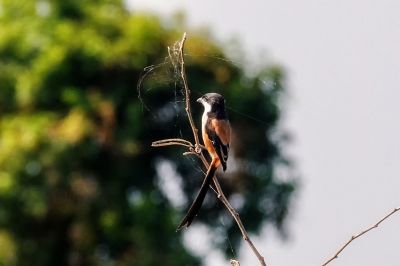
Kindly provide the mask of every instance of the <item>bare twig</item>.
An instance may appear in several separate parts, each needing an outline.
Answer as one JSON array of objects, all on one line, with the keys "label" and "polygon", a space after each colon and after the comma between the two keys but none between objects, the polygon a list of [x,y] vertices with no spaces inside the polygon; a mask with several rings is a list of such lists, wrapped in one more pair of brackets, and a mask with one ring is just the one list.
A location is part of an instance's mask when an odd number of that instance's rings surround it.
[{"label": "bare twig", "polygon": [[[266,266],[266,264],[264,258],[259,252],[249,237],[247,232],[240,218],[240,216],[238,212],[233,208],[223,192],[223,191],[216,176],[213,177],[214,184],[217,190],[215,192],[214,188],[213,191],[217,194],[217,198],[223,203],[237,224],[242,234],[243,239],[247,242],[250,247],[262,266]],[[210,167],[209,166],[208,162],[205,160],[204,156],[201,157],[202,161],[206,168]]]},{"label": "bare twig", "polygon": [[185,91],[185,101],[186,105],[185,109],[188,115],[189,122],[192,129],[195,142],[195,150],[196,152],[200,152],[200,148],[199,141],[198,132],[197,128],[196,128],[192,117],[190,103],[190,91],[187,83],[187,79],[184,64],[185,64],[184,57],[184,53],[183,53],[185,41],[186,41],[186,32],[185,32],[179,46],[180,71],[183,84]]},{"label": "bare twig", "polygon": [[175,142],[180,142],[188,145],[192,145],[192,143],[186,140],[177,138],[172,138],[170,139],[165,139],[157,141],[155,141],[151,144],[153,145],[157,145],[162,143]]},{"label": "bare twig", "polygon": [[194,149],[194,146],[189,142],[185,140],[179,139],[163,139],[165,140],[154,141],[151,146],[154,147],[158,147],[174,145],[179,145],[184,146],[190,149]]},{"label": "bare twig", "polygon": [[[190,142],[186,140],[177,138],[172,138],[174,139],[165,139],[157,141],[152,142],[151,146],[154,147],[161,147],[165,146],[178,145],[187,147],[189,150],[189,152],[185,152],[184,155],[188,155],[191,154],[199,156],[199,151],[196,151],[196,146],[194,145]],[[200,144],[197,146],[201,149],[205,149],[206,148],[202,145]]]},{"label": "bare twig", "polygon": [[[189,151],[182,153],[185,155],[196,155],[202,162],[206,169],[210,166],[201,151],[205,147],[199,143],[198,131],[193,120],[190,105],[190,90],[188,86],[184,65],[185,65],[183,49],[187,36],[185,32],[182,39],[179,43],[179,52],[168,48],[169,56],[174,67],[176,68],[179,63],[181,69],[179,70],[185,92],[185,108],[192,131],[195,143],[195,144],[183,139],[166,139],[153,142],[151,146],[156,147],[175,145],[185,146]],[[211,187],[216,194],[218,199],[220,199],[236,222],[240,230],[244,240],[246,241],[262,266],[266,266],[264,258],[258,251],[250,239],[241,220],[239,215],[231,205],[223,192],[218,180],[214,175],[213,180],[216,190]],[[178,55],[178,62],[172,55]],[[236,265],[240,265],[238,261],[232,260]]]},{"label": "bare twig", "polygon": [[376,228],[383,222],[398,211],[400,210],[400,208],[395,208],[395,209],[385,216],[372,226],[364,230],[356,235],[351,236],[351,238],[343,245],[339,248],[339,249],[334,255],[321,265],[321,266],[325,266],[335,259],[337,259],[340,253],[352,242],[356,239],[367,233],[372,230]]},{"label": "bare twig", "polygon": [[266,264],[264,258],[259,252],[249,237],[247,232],[240,218],[239,214],[231,205],[225,196],[222,190],[216,177],[214,175],[214,183],[219,193],[218,197],[223,203],[226,207],[236,222],[242,234],[243,239],[247,242],[250,247],[262,266],[266,266]]}]

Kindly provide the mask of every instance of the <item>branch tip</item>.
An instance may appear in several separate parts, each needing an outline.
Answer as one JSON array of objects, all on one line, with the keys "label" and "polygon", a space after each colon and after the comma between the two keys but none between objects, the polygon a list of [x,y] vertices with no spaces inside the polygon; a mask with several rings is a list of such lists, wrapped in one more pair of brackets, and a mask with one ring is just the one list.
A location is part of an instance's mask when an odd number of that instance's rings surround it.
[{"label": "branch tip", "polygon": [[373,225],[367,228],[356,235],[351,236],[350,240],[349,240],[340,247],[336,253],[321,265],[321,266],[325,266],[327,265],[335,259],[337,259],[339,255],[345,249],[349,246],[351,242],[372,230],[376,228],[383,222],[386,220],[395,213],[400,210],[400,208],[395,208],[395,209],[386,215]]}]

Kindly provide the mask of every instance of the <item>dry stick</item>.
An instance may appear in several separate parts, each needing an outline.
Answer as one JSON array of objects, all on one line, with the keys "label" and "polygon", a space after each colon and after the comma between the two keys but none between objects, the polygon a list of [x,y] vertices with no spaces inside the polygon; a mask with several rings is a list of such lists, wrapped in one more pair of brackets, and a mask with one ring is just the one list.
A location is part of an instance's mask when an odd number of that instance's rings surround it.
[{"label": "dry stick", "polygon": [[400,210],[400,208],[395,208],[395,209],[378,221],[377,223],[354,236],[350,236],[352,237],[342,246],[340,248],[335,254],[324,263],[320,266],[325,266],[335,259],[337,259],[340,253],[352,242],[356,239],[360,237],[370,231],[376,228],[383,222],[395,213]]},{"label": "dry stick", "polygon": [[214,175],[214,183],[217,187],[217,191],[220,192],[220,199],[224,204],[227,208],[230,213],[235,220],[242,234],[243,238],[248,244],[258,259],[260,263],[262,266],[266,266],[266,264],[264,258],[259,252],[249,237],[241,220],[239,215],[229,202],[222,191],[222,190],[216,177]]},{"label": "dry stick", "polygon": [[[216,176],[214,174],[213,180],[217,191],[213,190],[217,195],[218,199],[223,203],[229,212],[236,222],[242,234],[243,239],[247,242],[250,247],[262,266],[266,266],[266,264],[264,258],[259,252],[249,237],[247,232],[240,218],[240,216],[238,212],[233,208],[223,192],[223,191]],[[200,155],[198,155],[199,157],[202,161],[205,167],[208,169],[209,165],[207,161],[201,153],[201,157]]]},{"label": "dry stick", "polygon": [[154,147],[158,147],[174,145],[179,145],[184,146],[190,149],[190,150],[195,148],[193,146],[189,141],[189,144],[188,144],[185,142],[170,140],[159,140],[161,141],[157,141],[153,142],[151,146]]},{"label": "dry stick", "polygon": [[153,142],[153,144],[158,144],[172,142],[181,142],[187,144],[187,145],[191,145],[192,143],[186,140],[178,138],[172,138],[170,139],[165,139]]},{"label": "dry stick", "polygon": [[186,105],[185,109],[187,113],[190,125],[192,129],[194,138],[195,140],[195,150],[196,152],[200,152],[200,148],[198,135],[198,131],[194,124],[194,122],[191,114],[190,101],[190,91],[188,87],[186,74],[184,65],[185,63],[184,58],[184,54],[183,52],[187,34],[185,32],[179,46],[180,71],[183,84],[185,91],[185,99]]},{"label": "dry stick", "polygon": [[[183,51],[186,38],[186,33],[184,33],[183,37],[179,45],[179,54],[180,72],[185,92],[185,96],[186,110],[195,141],[194,146],[191,142],[181,139],[167,139],[153,142],[152,146],[156,147],[174,145],[179,145],[187,147],[189,151],[184,153],[184,155],[196,155],[202,162],[208,170],[209,165],[203,154],[201,153],[201,149],[204,149],[204,146],[199,143],[198,131],[194,124],[191,112],[190,105],[190,90],[188,87],[186,75],[184,67],[184,55]],[[264,258],[258,251],[250,239],[242,223],[239,215],[236,211],[231,205],[223,192],[216,176],[214,176],[213,181],[217,190],[212,189],[217,195],[217,196],[225,206],[236,222],[242,234],[243,238],[248,244],[258,259],[262,266],[266,266]],[[173,58],[171,54],[171,50],[172,49],[168,48],[168,52],[172,63],[176,68],[176,63]]]}]

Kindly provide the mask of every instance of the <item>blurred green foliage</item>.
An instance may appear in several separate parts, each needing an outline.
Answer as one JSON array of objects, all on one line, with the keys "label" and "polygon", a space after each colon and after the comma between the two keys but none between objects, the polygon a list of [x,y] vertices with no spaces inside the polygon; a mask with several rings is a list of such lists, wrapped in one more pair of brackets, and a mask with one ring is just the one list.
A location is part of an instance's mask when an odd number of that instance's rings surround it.
[{"label": "blurred green foliage", "polygon": [[[186,208],[175,209],[157,181],[156,167],[161,158],[171,162],[182,177],[183,189],[188,200],[192,199],[201,182],[202,174],[195,159],[181,156],[181,148],[152,149],[150,145],[152,141],[168,137],[192,138],[181,102],[182,96],[179,81],[172,68],[164,59],[167,55],[166,48],[182,36],[171,19],[167,23],[152,15],[128,12],[120,0],[63,1],[59,0],[0,0],[0,265],[199,265],[201,261],[188,252],[182,244],[181,234],[174,231]],[[208,35],[192,33],[187,42],[187,71],[194,98],[206,92],[217,91],[226,96],[234,132],[232,148],[235,166],[221,178],[227,195],[240,195],[241,203],[238,207],[245,225],[249,231],[256,232],[266,221],[281,229],[295,184],[277,180],[276,168],[289,165],[280,152],[283,139],[277,137],[276,126],[280,115],[279,100],[282,90],[283,77],[280,68],[268,67],[251,77],[225,57],[222,48],[215,44]],[[212,194],[194,223],[203,222],[223,235],[229,234],[236,247],[241,237],[234,223],[221,224],[220,217],[228,215]],[[140,99],[136,87],[145,67],[156,62],[160,62],[139,85]],[[201,108],[194,105],[194,118],[200,117]],[[227,246],[217,241],[216,245]]]}]

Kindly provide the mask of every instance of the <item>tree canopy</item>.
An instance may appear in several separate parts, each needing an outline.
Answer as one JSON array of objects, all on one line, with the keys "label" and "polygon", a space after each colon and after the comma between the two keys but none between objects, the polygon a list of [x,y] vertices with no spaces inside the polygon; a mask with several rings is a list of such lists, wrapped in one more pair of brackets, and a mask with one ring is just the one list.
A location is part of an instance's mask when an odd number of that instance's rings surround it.
[{"label": "tree canopy", "polygon": [[[158,181],[161,174],[156,168],[164,161],[175,167],[187,202],[193,199],[203,176],[196,159],[183,156],[179,148],[154,149],[150,147],[152,141],[168,137],[192,138],[184,110],[181,86],[172,66],[165,59],[168,55],[166,48],[180,38],[181,33],[172,19],[162,19],[153,15],[127,11],[121,0],[109,0],[63,1],[59,0],[21,1],[0,0],[0,265],[161,265],[201,265],[201,260],[188,252],[182,243],[181,233],[176,233],[175,229],[186,208],[174,206]],[[279,67],[266,67],[252,76],[247,75],[245,69],[226,59],[223,48],[207,34],[189,32],[186,54],[188,79],[194,98],[212,90],[225,95],[233,131],[231,171],[220,175],[226,194],[236,199],[238,210],[247,229],[255,233],[267,222],[282,227],[295,186],[293,182],[280,180],[277,171],[278,167],[289,167],[290,163],[282,155],[281,150],[284,139],[277,125],[281,114],[280,97],[284,89],[284,75]],[[211,194],[194,223],[201,222],[230,236],[236,247],[241,237],[234,223],[221,224],[220,217],[228,214]],[[197,105],[193,110],[195,119],[200,118],[201,108]],[[144,67],[154,65],[150,72]],[[217,241],[215,245],[225,246]]]}]

